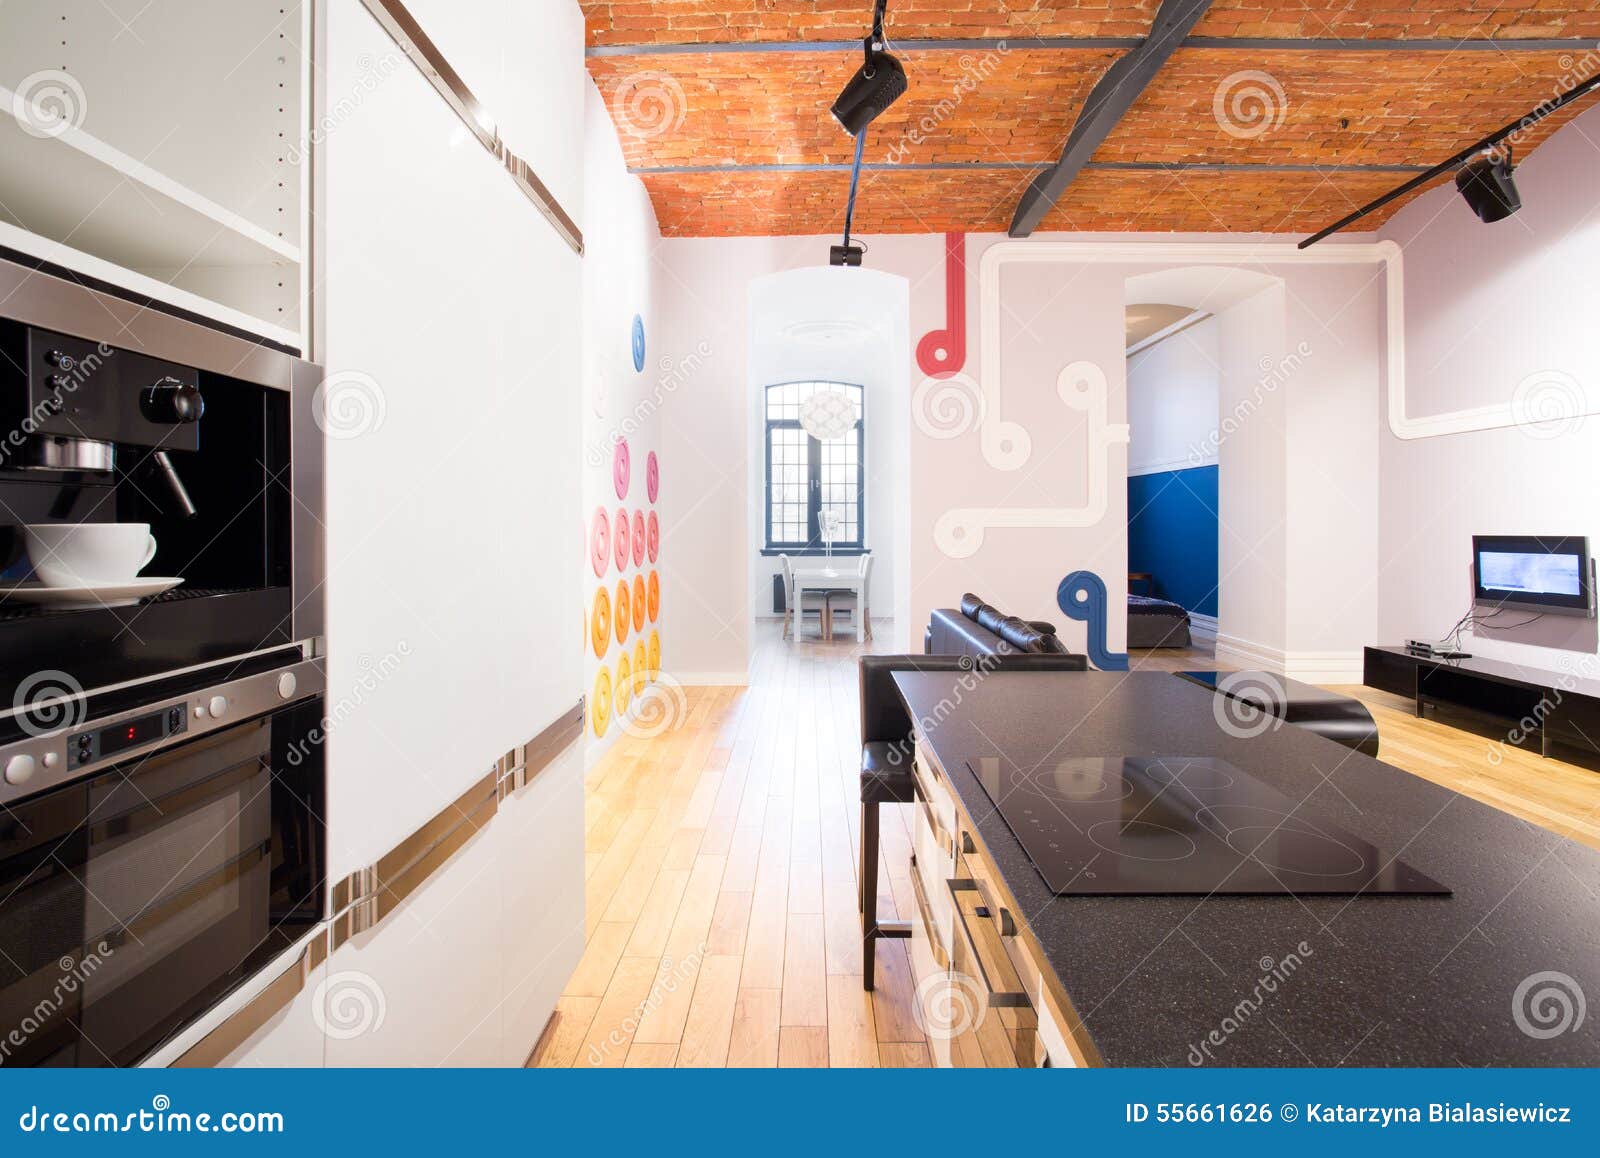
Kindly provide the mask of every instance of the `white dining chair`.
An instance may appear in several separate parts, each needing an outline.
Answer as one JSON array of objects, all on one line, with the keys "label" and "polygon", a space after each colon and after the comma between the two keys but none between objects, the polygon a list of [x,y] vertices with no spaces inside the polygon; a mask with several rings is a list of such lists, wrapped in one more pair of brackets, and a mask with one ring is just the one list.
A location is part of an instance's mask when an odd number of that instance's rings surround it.
[{"label": "white dining chair", "polygon": [[830,621],[835,611],[846,610],[853,616],[859,616],[864,639],[870,641],[872,637],[870,610],[870,578],[874,557],[868,553],[858,557],[857,572],[859,583],[859,595],[854,591],[845,590],[830,593],[828,597],[828,609]]},{"label": "white dining chair", "polygon": [[805,611],[816,611],[819,617],[819,629],[824,639],[831,635],[831,616],[827,598],[821,594],[807,595],[806,606],[797,608],[791,559],[787,554],[780,554],[779,558],[783,577],[784,605],[783,639],[789,639],[792,627],[794,638],[799,639]]}]

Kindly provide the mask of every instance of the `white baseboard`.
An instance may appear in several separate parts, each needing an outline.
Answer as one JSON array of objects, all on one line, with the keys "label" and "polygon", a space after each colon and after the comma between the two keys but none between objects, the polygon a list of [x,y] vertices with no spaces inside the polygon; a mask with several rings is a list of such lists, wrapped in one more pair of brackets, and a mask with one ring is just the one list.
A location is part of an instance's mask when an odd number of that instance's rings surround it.
[{"label": "white baseboard", "polygon": [[1217,657],[1312,684],[1361,684],[1363,675],[1363,655],[1361,651],[1308,651],[1290,652],[1219,632],[1216,636],[1215,650]]},{"label": "white baseboard", "polygon": [[1216,617],[1190,612],[1189,613],[1191,637],[1203,640],[1215,640],[1218,635],[1218,622]]},{"label": "white baseboard", "polygon": [[749,674],[746,669],[735,672],[673,672],[669,673],[683,686],[744,686],[749,684]]}]

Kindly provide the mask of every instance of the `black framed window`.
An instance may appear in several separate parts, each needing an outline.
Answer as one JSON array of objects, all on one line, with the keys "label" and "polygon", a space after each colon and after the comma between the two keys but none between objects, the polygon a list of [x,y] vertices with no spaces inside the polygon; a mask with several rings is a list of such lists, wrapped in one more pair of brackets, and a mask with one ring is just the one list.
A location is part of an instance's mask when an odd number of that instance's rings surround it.
[{"label": "black framed window", "polygon": [[[800,381],[765,387],[766,468],[766,550],[803,552],[824,549],[823,520],[831,514],[838,527],[832,541],[836,552],[864,549],[864,441],[863,390],[860,385],[821,381]],[[830,390],[844,395],[854,408],[854,428],[842,438],[820,442],[800,426],[800,406],[815,393]]]}]

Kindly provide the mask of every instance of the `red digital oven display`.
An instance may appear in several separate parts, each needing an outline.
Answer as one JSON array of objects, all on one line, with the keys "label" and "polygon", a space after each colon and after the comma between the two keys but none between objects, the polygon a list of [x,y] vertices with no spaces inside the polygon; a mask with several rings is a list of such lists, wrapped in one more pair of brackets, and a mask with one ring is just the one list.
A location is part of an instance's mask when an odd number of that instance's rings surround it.
[{"label": "red digital oven display", "polygon": [[101,730],[99,734],[99,752],[101,756],[108,756],[164,736],[164,714],[159,712]]}]

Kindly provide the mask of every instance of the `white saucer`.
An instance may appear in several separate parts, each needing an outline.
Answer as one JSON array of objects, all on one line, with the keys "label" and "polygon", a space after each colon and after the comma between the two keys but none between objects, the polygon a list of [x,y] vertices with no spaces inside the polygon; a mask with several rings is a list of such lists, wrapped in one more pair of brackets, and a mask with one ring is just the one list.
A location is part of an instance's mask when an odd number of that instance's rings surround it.
[{"label": "white saucer", "polygon": [[98,609],[133,605],[145,598],[163,593],[182,584],[183,579],[174,577],[139,577],[131,580],[56,587],[50,587],[37,582],[14,584],[0,584],[0,604],[7,601],[52,606],[63,609]]}]

